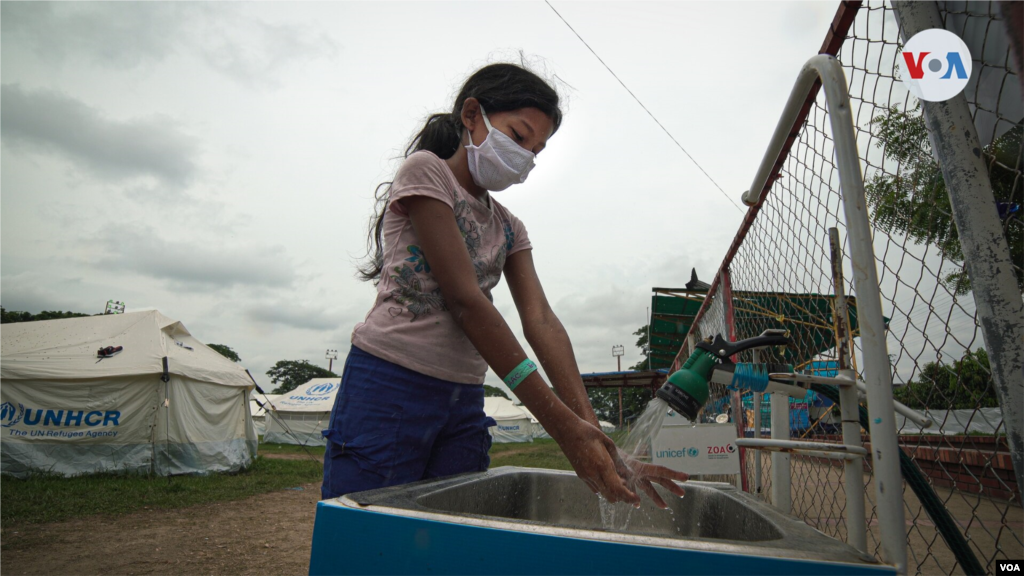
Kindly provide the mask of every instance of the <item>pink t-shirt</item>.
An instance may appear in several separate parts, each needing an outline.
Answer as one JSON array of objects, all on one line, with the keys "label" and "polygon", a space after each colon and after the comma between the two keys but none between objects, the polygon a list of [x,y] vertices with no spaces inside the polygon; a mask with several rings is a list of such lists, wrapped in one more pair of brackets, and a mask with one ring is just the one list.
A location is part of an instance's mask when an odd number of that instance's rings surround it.
[{"label": "pink t-shirt", "polygon": [[352,343],[371,354],[423,374],[450,381],[468,384],[483,384],[488,366],[471,342],[451,317],[437,283],[421,250],[406,209],[398,200],[412,196],[425,196],[439,200],[451,207],[475,269],[479,287],[490,300],[492,290],[499,282],[507,257],[518,251],[532,248],[523,223],[489,195],[481,201],[462,188],[445,161],[428,151],[418,151],[407,158],[394,178],[383,222],[384,266],[374,305],[363,322],[354,328]]}]

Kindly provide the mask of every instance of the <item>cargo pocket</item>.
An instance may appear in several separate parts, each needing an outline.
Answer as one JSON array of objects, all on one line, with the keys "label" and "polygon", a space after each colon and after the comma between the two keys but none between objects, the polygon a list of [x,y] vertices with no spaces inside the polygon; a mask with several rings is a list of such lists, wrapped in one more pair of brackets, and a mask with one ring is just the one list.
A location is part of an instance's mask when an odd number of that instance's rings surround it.
[{"label": "cargo pocket", "polygon": [[333,426],[323,434],[335,445],[334,455],[351,458],[361,470],[378,476],[387,483],[393,477],[397,450],[398,436],[402,420],[402,410],[400,406],[390,403],[350,397],[343,400]]}]

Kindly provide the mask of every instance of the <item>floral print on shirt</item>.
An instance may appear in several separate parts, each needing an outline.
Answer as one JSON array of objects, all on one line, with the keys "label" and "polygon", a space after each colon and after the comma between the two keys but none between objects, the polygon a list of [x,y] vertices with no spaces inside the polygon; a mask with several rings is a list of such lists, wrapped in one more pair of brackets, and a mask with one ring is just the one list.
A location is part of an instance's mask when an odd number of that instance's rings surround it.
[{"label": "floral print on shirt", "polygon": [[431,269],[420,247],[415,245],[409,245],[406,250],[413,256],[405,259],[405,261],[415,263],[413,268],[415,272],[423,272],[430,273]]},{"label": "floral print on shirt", "polygon": [[389,277],[398,287],[389,294],[384,300],[392,300],[406,307],[412,315],[410,322],[414,321],[421,316],[428,314],[433,310],[448,310],[439,287],[428,292],[423,289],[421,280],[416,274],[413,268],[405,264],[400,267],[393,268],[396,273]]},{"label": "floral print on shirt", "polygon": [[[390,278],[397,286],[384,301],[393,300],[408,309],[412,316],[409,321],[413,322],[435,310],[448,311],[439,287],[428,292],[423,289],[423,279],[420,274],[430,274],[431,269],[421,248],[416,245],[408,245],[407,250],[411,256],[404,260],[409,263],[396,268]],[[492,248],[491,253],[483,258],[478,258],[481,241],[479,224],[470,218],[471,210],[465,200],[459,200],[455,208],[456,220],[473,263],[479,286],[487,298],[493,303],[492,289],[499,283],[508,253],[514,244],[515,236],[511,222],[506,221],[502,223],[504,242]],[[396,318],[403,314],[392,314]]]}]

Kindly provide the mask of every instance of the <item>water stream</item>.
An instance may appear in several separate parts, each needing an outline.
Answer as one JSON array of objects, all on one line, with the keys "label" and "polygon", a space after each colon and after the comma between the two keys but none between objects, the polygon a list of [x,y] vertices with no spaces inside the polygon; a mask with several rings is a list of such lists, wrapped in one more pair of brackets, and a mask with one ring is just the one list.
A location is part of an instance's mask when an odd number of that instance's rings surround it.
[{"label": "water stream", "polygon": [[[626,438],[619,443],[619,451],[638,461],[651,461],[651,446],[654,438],[660,430],[669,410],[667,403],[657,398],[650,402],[642,415],[637,419]],[[599,506],[603,529],[613,531],[624,531],[628,526],[630,518],[636,509],[628,503],[613,504],[599,496]],[[635,491],[639,490],[634,483],[627,480],[630,489]],[[640,498],[647,498],[642,494]]]}]

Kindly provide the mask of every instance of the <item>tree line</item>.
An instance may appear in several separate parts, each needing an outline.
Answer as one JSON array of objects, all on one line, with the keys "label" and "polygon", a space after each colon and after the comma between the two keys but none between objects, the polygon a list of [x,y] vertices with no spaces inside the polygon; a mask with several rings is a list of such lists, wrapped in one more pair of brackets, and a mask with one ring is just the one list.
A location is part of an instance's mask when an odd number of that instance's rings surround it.
[{"label": "tree line", "polygon": [[[968,350],[961,359],[948,363],[934,361],[924,364],[916,377],[903,386],[894,388],[894,398],[912,408],[972,409],[982,407],[999,407],[998,400],[991,377],[988,354],[984,348],[973,351]],[[315,378],[338,378],[339,374],[304,360],[280,360],[266,373],[275,387],[271,394],[285,394]],[[618,388],[590,388],[587,392],[595,412],[600,420],[618,424],[619,413]],[[19,311],[9,311],[0,306],[0,324],[94,316],[103,314],[92,315],[68,311],[45,311],[35,314]],[[624,421],[629,422],[642,414],[651,398],[651,392],[645,388],[622,388],[622,409]],[[642,353],[641,360],[628,370],[646,370],[648,366],[648,328],[645,324],[633,333],[638,339],[635,344]],[[222,344],[207,344],[212,349],[233,362],[241,362],[242,358],[230,346]],[[497,387],[485,386],[485,396],[508,397],[506,393]]]}]

